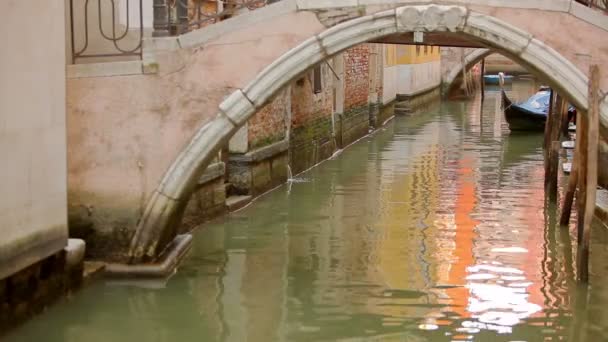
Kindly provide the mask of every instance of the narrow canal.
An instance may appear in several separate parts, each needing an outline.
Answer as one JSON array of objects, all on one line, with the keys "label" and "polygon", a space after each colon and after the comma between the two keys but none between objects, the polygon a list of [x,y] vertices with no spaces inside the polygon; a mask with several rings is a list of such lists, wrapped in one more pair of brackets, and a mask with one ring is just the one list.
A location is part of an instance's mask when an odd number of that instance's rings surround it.
[{"label": "narrow canal", "polygon": [[[544,205],[542,135],[515,135],[508,132],[497,102],[497,92],[488,91],[482,107],[479,97],[472,101],[449,101],[433,104],[422,112],[408,117],[397,117],[385,127],[243,209],[196,231],[193,251],[174,277],[166,282],[96,282],[27,323],[6,338],[10,341],[279,341],[351,340],[424,341],[539,341],[544,340],[599,341],[608,339],[608,318],[604,312],[608,301],[608,230],[600,226],[593,230],[591,290],[578,289],[574,281],[572,236],[555,227],[555,206]],[[512,91],[522,99],[532,92],[533,82],[515,82]]]}]

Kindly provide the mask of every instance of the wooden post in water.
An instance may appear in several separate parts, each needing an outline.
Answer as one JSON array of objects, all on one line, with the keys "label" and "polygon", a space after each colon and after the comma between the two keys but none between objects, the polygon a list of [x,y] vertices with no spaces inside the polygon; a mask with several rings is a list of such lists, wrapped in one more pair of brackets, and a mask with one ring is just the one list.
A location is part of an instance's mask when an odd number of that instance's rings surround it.
[{"label": "wooden post in water", "polygon": [[578,216],[580,221],[582,217],[582,235],[578,242],[577,255],[577,278],[580,282],[587,283],[589,275],[588,269],[589,247],[590,243],[591,225],[595,211],[596,199],[597,174],[598,158],[599,132],[599,67],[597,64],[590,67],[589,75],[589,101],[588,120],[586,120],[587,137],[585,146],[581,147],[581,150],[586,150],[586,162],[585,173],[581,173],[581,178],[586,178],[585,204],[584,209],[583,216]]},{"label": "wooden post in water", "polygon": [[577,143],[575,149],[566,191],[565,191],[563,203],[561,213],[560,220],[560,224],[562,227],[567,229],[570,221],[572,207],[575,194],[578,182],[578,168],[579,151],[581,144]]},{"label": "wooden post in water", "polygon": [[552,89],[550,92],[549,110],[548,108],[546,123],[544,133],[545,133],[543,146],[545,151],[545,171],[548,167],[548,153],[550,149],[551,141],[551,136],[552,122],[554,119],[554,104],[553,106],[554,98],[554,93]]},{"label": "wooden post in water", "polygon": [[568,115],[568,102],[563,97],[558,94],[556,101],[560,110],[561,123],[560,126],[561,135],[565,137],[569,136],[568,135],[568,122],[569,124]]},{"label": "wooden post in water", "polygon": [[577,138],[576,142],[577,146],[580,145],[577,162],[578,164],[578,178],[577,176],[578,184],[578,192],[576,197],[577,201],[577,243],[581,244],[584,221],[584,213],[586,205],[587,191],[587,182],[588,148],[587,150],[589,120],[588,113],[584,115],[580,115],[577,119],[577,130],[576,134]]},{"label": "wooden post in water", "polygon": [[480,84],[481,92],[481,97],[482,103],[485,98],[485,84],[484,80],[485,70],[485,57],[481,62]]},{"label": "wooden post in water", "polygon": [[561,147],[561,143],[558,139],[557,141],[552,141],[550,150],[549,151],[549,165],[546,176],[546,184],[545,191],[548,197],[551,202],[556,202],[558,193],[558,179],[559,157],[559,152]]}]

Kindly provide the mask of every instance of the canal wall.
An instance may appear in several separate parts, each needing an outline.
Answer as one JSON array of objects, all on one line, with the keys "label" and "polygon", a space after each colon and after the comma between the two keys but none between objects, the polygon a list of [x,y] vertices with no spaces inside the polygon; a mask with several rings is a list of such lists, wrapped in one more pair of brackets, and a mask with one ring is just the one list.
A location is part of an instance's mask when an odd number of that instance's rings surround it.
[{"label": "canal wall", "polygon": [[397,45],[385,44],[383,92],[382,101],[386,105],[395,102],[395,114],[408,114],[427,103],[437,99],[440,94],[439,88],[441,84],[441,53],[439,47],[429,46]]},{"label": "canal wall", "polygon": [[[32,1],[0,1],[0,10],[7,17],[0,22],[0,31],[5,33],[0,51],[0,131],[0,155],[2,159],[0,170],[0,225],[2,233],[0,240],[0,282],[35,264],[43,261],[62,250],[66,246],[68,237],[66,195],[66,163],[65,52],[63,43],[65,36],[63,0],[51,0],[38,4],[36,10],[32,12]],[[23,25],[23,18],[27,18],[37,25]],[[20,27],[19,34],[10,34],[16,27]],[[43,27],[46,34],[40,35],[38,30]]]}]

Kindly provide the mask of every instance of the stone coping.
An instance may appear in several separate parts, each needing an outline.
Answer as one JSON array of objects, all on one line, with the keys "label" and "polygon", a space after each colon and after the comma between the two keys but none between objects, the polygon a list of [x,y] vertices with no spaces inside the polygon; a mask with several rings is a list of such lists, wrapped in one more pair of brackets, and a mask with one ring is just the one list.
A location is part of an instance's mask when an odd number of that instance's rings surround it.
[{"label": "stone coping", "polygon": [[122,278],[165,278],[173,274],[176,268],[184,257],[191,247],[193,238],[191,234],[185,234],[181,235],[177,235],[173,241],[168,246],[166,251],[158,262],[154,264],[106,264],[105,275],[109,277]]},{"label": "stone coping", "polygon": [[139,75],[143,74],[143,65],[141,60],[134,61],[124,61],[100,63],[77,64],[69,65],[67,67],[66,75],[67,79],[89,78],[96,77],[126,76],[131,75]]},{"label": "stone coping", "polygon": [[396,97],[396,101],[398,102],[407,100],[413,97],[414,97],[428,93],[441,87],[441,83],[438,84],[434,85],[433,85],[416,91],[411,93],[405,94],[397,94]]},{"label": "stone coping", "polygon": [[244,154],[230,154],[230,161],[249,163],[254,162],[258,162],[272,157],[288,150],[289,146],[289,139],[284,139],[284,140],[262,147]]},{"label": "stone coping", "polygon": [[199,179],[198,184],[201,185],[216,179],[224,175],[225,175],[225,163],[223,162],[220,162],[209,165],[207,168]]}]

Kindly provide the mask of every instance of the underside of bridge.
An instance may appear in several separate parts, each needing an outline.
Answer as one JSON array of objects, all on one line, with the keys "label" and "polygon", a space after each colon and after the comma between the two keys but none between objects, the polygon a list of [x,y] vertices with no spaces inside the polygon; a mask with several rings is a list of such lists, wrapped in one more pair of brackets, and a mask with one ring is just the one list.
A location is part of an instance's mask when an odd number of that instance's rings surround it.
[{"label": "underside of bridge", "polygon": [[[546,31],[547,22],[541,25],[522,18],[521,12],[507,7],[502,13],[494,8],[490,11],[482,6],[423,6],[392,3],[386,6],[397,8],[387,10],[381,6],[369,6],[360,17],[343,22],[317,33],[313,27],[310,38],[296,45],[269,65],[260,65],[260,72],[236,90],[218,106],[217,116],[203,125],[177,157],[148,201],[131,243],[130,262],[135,263],[154,259],[173,238],[195,183],[216,153],[255,112],[267,103],[282,88],[310,68],[328,58],[350,47],[366,42],[380,42],[406,44],[420,43],[420,38],[415,36],[421,33],[425,44],[492,48],[520,63],[537,75],[584,112],[587,107],[587,78],[584,72],[589,60],[572,61],[567,58],[581,50],[564,42],[552,46],[550,37],[541,35]],[[605,34],[604,28],[598,27],[573,17],[569,13],[551,12],[552,20],[575,22],[579,26]],[[592,50],[595,59],[608,60],[608,51],[596,49],[603,39],[591,34],[586,37],[588,48]],[[608,123],[608,104],[602,92],[601,118],[602,128]],[[315,0],[306,3],[314,11]],[[606,86],[608,78],[604,77],[602,84]],[[299,7],[298,15],[305,15]]]}]

